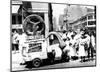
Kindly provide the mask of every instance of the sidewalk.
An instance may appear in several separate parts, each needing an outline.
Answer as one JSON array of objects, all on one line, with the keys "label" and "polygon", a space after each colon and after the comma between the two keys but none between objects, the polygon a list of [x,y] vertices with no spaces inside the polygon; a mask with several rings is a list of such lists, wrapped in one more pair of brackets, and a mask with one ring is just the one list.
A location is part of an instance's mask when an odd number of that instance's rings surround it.
[{"label": "sidewalk", "polygon": [[22,70],[26,67],[24,65],[20,65],[21,60],[22,58],[20,53],[12,53],[12,70],[17,70],[15,69]]}]

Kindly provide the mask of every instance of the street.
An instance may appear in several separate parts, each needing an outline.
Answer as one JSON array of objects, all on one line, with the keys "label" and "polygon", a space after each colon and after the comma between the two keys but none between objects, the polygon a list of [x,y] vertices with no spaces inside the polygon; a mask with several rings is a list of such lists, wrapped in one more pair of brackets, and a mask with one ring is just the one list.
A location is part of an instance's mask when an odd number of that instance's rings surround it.
[{"label": "street", "polygon": [[21,58],[20,53],[13,54],[12,52],[12,71],[23,70],[32,70],[45,69],[57,68],[61,68],[66,67],[66,68],[73,67],[77,67],[86,66],[84,67],[91,66],[95,66],[95,59],[93,60],[88,61],[84,62],[80,62],[79,60],[76,60],[68,62],[57,62],[53,64],[49,64],[49,65],[46,64],[38,68],[33,68],[35,67],[31,68],[27,68],[26,65],[20,65],[20,62]]},{"label": "street", "polygon": [[[75,4],[77,5],[65,4],[59,4],[48,2],[47,3],[28,1],[12,0],[11,3],[11,27],[10,32],[11,32],[10,36],[11,40],[11,48],[12,52],[11,57],[11,70],[17,72],[15,71],[30,70],[50,69],[59,68],[64,68],[83,67],[96,66],[96,7],[95,5],[91,6],[85,5],[81,5]],[[19,51],[20,52],[15,52],[15,51]]]}]

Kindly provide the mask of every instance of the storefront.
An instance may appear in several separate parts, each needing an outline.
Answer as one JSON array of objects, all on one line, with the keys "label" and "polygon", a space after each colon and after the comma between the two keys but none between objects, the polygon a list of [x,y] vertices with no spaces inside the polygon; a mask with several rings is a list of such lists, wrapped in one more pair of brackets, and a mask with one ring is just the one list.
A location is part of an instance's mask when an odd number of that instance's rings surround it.
[{"label": "storefront", "polygon": [[[39,26],[38,30],[40,29],[43,30],[40,28],[43,28],[44,29],[43,34],[45,38],[48,34],[50,30],[51,31],[52,31],[53,25],[52,26],[52,21],[51,20],[53,19],[50,19],[52,15],[49,14],[52,14],[51,7],[51,5],[47,3],[41,3],[37,2],[39,3],[33,2],[24,2],[16,1],[12,1],[12,33],[14,30],[18,30],[16,31],[21,32],[23,30],[23,26],[25,22],[26,17],[31,16],[28,18],[32,19],[33,16],[33,21],[31,21],[35,23],[40,21],[37,20],[42,20],[42,21],[44,25],[44,26],[42,24],[38,24],[38,28]],[[43,27],[41,27],[42,25]],[[25,28],[24,30],[26,30]]]}]

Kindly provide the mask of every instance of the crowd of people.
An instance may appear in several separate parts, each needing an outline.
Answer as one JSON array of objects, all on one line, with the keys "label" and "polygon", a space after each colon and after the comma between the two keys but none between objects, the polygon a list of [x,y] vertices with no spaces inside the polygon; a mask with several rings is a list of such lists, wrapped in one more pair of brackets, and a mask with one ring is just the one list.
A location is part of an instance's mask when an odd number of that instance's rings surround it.
[{"label": "crowd of people", "polygon": [[[81,62],[86,61],[86,59],[90,60],[94,58],[92,57],[95,57],[96,51],[96,36],[95,31],[89,31],[86,29],[80,29],[76,31],[72,30],[66,31],[64,31],[62,37],[62,38],[66,44],[65,49],[64,47],[63,52],[66,52],[67,50],[67,53],[70,58],[70,60],[72,60],[77,59],[81,61]],[[24,46],[25,48],[27,44],[24,43],[26,39],[22,39],[26,37],[26,34],[22,32],[23,33],[19,33],[15,30],[12,35],[12,49],[14,53],[20,52],[22,55],[22,49]]]},{"label": "crowd of people", "polygon": [[[23,60],[24,54],[26,53],[24,51],[26,51],[26,49],[28,50],[28,45],[25,43],[26,42],[26,37],[28,36],[23,31],[18,32],[18,30],[14,30],[14,32],[12,33],[12,52],[13,52],[13,54],[19,53],[20,54],[20,56],[22,59],[20,60],[20,64],[24,64],[25,61]],[[23,50],[25,50],[23,51]],[[27,48],[26,48],[27,47]],[[23,53],[24,52],[24,53]]]},{"label": "crowd of people", "polygon": [[66,44],[66,46],[63,50],[64,52],[68,51],[68,54],[70,58],[70,60],[76,59],[77,58],[82,62],[86,61],[86,59],[91,60],[92,58],[92,61],[94,56],[95,58],[96,50],[96,36],[95,31],[90,31],[86,29],[80,29],[76,31],[72,30],[69,30],[67,33],[65,30],[62,36],[62,37]]}]

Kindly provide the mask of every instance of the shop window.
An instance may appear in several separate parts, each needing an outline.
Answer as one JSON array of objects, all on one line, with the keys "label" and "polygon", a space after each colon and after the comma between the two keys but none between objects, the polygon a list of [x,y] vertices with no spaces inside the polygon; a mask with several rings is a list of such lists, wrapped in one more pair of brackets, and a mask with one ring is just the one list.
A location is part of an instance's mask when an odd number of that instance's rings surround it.
[{"label": "shop window", "polygon": [[20,15],[18,15],[18,24],[22,24],[22,16]]},{"label": "shop window", "polygon": [[16,14],[12,14],[12,24],[22,24],[22,15]]},{"label": "shop window", "polygon": [[12,24],[16,24],[16,15],[12,15]]}]

